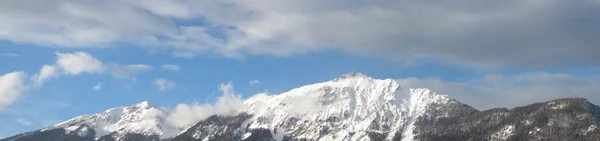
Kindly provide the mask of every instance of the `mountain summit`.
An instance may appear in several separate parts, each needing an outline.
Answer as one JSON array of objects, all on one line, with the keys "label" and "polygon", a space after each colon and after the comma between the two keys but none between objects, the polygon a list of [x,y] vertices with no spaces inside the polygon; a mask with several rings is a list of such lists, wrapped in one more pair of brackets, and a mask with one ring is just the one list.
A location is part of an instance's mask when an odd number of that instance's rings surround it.
[{"label": "mountain summit", "polygon": [[502,108],[480,111],[449,97],[425,88],[402,88],[398,82],[392,79],[375,79],[361,73],[348,73],[333,80],[304,86],[276,95],[258,94],[245,100],[242,107],[236,113],[225,115],[214,115],[195,124],[184,130],[175,128],[165,123],[165,116],[169,113],[153,106],[146,101],[130,106],[114,108],[98,114],[80,116],[47,128],[14,136],[6,139],[19,141],[36,140],[135,140],[210,141],[284,141],[307,140],[332,141],[365,141],[400,140],[404,141],[419,140],[427,141],[432,140],[593,140],[600,137],[600,123],[600,108],[584,99],[562,99],[509,109]]},{"label": "mountain summit", "polygon": [[361,72],[349,72],[351,73],[347,73],[340,76],[334,79],[334,81],[346,79],[359,77],[366,78],[372,78],[370,77],[365,74]]}]

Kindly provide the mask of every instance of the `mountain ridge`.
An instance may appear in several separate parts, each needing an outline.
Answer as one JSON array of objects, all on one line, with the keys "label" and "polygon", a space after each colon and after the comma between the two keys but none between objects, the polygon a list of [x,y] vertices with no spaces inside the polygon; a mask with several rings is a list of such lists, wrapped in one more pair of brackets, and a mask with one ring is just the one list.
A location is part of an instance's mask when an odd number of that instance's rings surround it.
[{"label": "mountain ridge", "polygon": [[[131,106],[117,107],[95,115],[83,115],[47,128],[28,133],[17,135],[3,140],[17,140],[38,139],[42,137],[52,137],[57,140],[64,139],[71,140],[172,140],[176,141],[199,140],[246,140],[250,141],[265,140],[330,140],[334,141],[359,140],[400,140],[404,141],[415,140],[506,140],[525,139],[529,140],[544,139],[544,136],[553,137],[547,131],[562,130],[563,126],[558,127],[540,124],[556,117],[564,119],[578,119],[582,123],[590,124],[586,127],[579,125],[570,125],[578,122],[570,122],[563,127],[581,128],[581,132],[573,132],[563,139],[591,139],[600,135],[596,120],[600,117],[599,107],[582,98],[566,98],[537,103],[521,107],[492,109],[480,111],[447,95],[439,94],[425,88],[402,88],[398,82],[392,79],[375,79],[362,73],[355,72],[342,75],[332,80],[303,86],[277,95],[257,94],[242,102],[247,108],[238,110],[236,114],[228,115],[214,115],[184,129],[169,128],[164,119],[168,111],[156,108],[146,101]],[[574,112],[587,119],[568,116]],[[520,119],[532,122],[527,124],[516,121]],[[44,136],[45,131],[53,133]],[[149,120],[151,124],[141,124]],[[140,115],[153,115],[148,118]],[[520,132],[532,132],[524,135]]]}]

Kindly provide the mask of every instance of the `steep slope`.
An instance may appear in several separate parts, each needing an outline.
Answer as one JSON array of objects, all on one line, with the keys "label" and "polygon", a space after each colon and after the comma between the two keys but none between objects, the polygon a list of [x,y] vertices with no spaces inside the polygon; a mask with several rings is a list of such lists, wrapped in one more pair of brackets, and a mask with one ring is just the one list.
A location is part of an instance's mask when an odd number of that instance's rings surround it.
[{"label": "steep slope", "polygon": [[108,140],[155,140],[168,139],[174,136],[181,131],[181,129],[177,129],[165,123],[165,118],[168,113],[161,109],[155,107],[145,101],[135,105],[110,109],[104,112],[92,115],[87,115],[79,116],[67,121],[39,130],[7,138],[6,140],[14,140],[18,141],[35,140]]},{"label": "steep slope", "polygon": [[417,139],[422,140],[454,140],[458,141],[467,140],[512,140],[516,141],[525,140],[598,140],[600,137],[600,122],[600,108],[584,99],[578,98],[566,98],[509,109],[493,109],[472,114],[462,118],[455,118],[427,119],[424,117],[418,120],[416,124]]},{"label": "steep slope", "polygon": [[[444,95],[438,95],[426,89],[402,89],[396,81],[391,79],[380,80],[369,77],[361,73],[349,73],[330,81],[305,86],[277,95],[260,94],[252,97],[245,101],[249,107],[244,114],[253,115],[243,122],[236,122],[236,125],[240,125],[236,131],[227,132],[233,136],[238,136],[242,138],[231,140],[252,140],[256,139],[279,140],[385,140],[412,139],[415,120],[423,116],[450,117],[461,116],[477,111]],[[218,140],[215,135],[206,135],[218,133],[206,133],[205,124],[198,124],[184,133],[188,135],[196,135],[194,140]]]}]

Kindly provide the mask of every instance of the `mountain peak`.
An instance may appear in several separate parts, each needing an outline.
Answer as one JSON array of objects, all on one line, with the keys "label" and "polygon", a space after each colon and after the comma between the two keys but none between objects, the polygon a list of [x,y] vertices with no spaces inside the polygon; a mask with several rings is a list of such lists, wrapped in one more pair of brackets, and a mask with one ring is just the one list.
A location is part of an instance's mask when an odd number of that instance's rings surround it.
[{"label": "mountain peak", "polygon": [[334,79],[334,81],[342,80],[346,79],[355,78],[370,78],[369,76],[361,72],[349,72],[351,73],[347,73],[340,76]]},{"label": "mountain peak", "polygon": [[54,129],[61,128],[65,130],[67,134],[76,134],[82,136],[87,136],[87,130],[79,130],[82,128],[92,129],[94,132],[94,138],[98,139],[105,136],[113,136],[118,138],[131,133],[143,135],[155,135],[162,139],[173,137],[182,130],[165,123],[165,119],[169,112],[154,106],[147,101],[143,101],[134,105],[112,108],[100,113],[88,115],[79,116],[67,121],[42,129],[41,131],[53,130]]},{"label": "mountain peak", "polygon": [[147,101],[142,101],[144,102],[141,102],[137,104],[134,105],[135,107],[144,108],[144,109],[154,107],[152,104]]}]

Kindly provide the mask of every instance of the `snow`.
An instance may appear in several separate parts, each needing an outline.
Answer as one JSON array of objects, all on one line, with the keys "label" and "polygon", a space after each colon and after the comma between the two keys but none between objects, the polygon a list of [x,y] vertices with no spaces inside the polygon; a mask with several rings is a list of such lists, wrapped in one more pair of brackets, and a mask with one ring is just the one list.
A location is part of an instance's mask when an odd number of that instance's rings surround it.
[{"label": "snow", "polygon": [[252,135],[251,133],[246,133],[242,136],[241,140],[242,140],[246,139]]},{"label": "snow", "polygon": [[506,140],[512,136],[513,134],[514,136],[515,126],[513,125],[507,125],[501,129],[496,133],[491,135],[491,139],[494,140]]},{"label": "snow", "polygon": [[552,107],[549,107],[554,110],[560,110],[565,108],[569,106],[569,105],[565,103],[561,103],[557,104],[556,102],[549,102],[548,105]]},{"label": "snow", "polygon": [[569,105],[563,104],[559,104],[561,105],[557,105],[550,108],[552,109],[563,109],[567,107]]},{"label": "snow", "polygon": [[583,135],[587,135],[588,133],[593,131],[597,129],[598,127],[595,125],[591,125],[586,129],[581,131],[582,136]]},{"label": "snow", "polygon": [[541,129],[538,127],[534,127],[534,130],[528,132],[528,134],[537,134]]},{"label": "snow", "polygon": [[90,131],[89,133],[89,128],[87,127],[83,127],[78,133],[77,131],[77,135],[80,136],[84,137],[88,135],[89,135]]},{"label": "snow", "polygon": [[[391,141],[397,129],[403,129],[402,133],[404,141],[412,140],[415,119],[425,113],[427,106],[433,103],[443,104],[452,100],[448,96],[437,94],[425,88],[403,90],[397,81],[390,79],[374,79],[361,73],[349,73],[330,81],[303,86],[278,95],[258,94],[245,101],[249,108],[245,111],[255,116],[247,121],[250,129],[262,128],[270,129],[275,138],[280,141],[285,133],[310,140],[369,140],[366,131],[382,133]],[[305,122],[289,122],[295,119],[305,120]],[[324,135],[318,133],[326,129],[328,133]],[[375,127],[373,123],[380,123]],[[298,131],[300,126],[303,131]]]},{"label": "snow", "polygon": [[42,129],[42,131],[60,128],[64,128],[68,134],[79,129],[78,135],[83,136],[87,136],[90,129],[94,130],[96,139],[114,132],[118,135],[123,135],[126,133],[137,133],[145,135],[159,135],[163,139],[173,137],[183,129],[178,129],[169,125],[164,122],[168,112],[152,106],[149,102],[145,101],[131,106],[113,108],[94,115],[87,115],[76,117],[70,120]]},{"label": "snow", "polygon": [[437,95],[428,89],[422,88],[418,88],[420,89],[410,89],[410,91],[411,97],[405,103],[408,107],[408,117],[405,122],[407,123],[407,126],[402,134],[404,138],[403,137],[402,141],[408,141],[413,140],[414,136],[414,125],[417,116],[418,117],[424,114],[428,105],[432,103],[444,103],[450,101],[450,98],[446,96],[442,95]]}]

